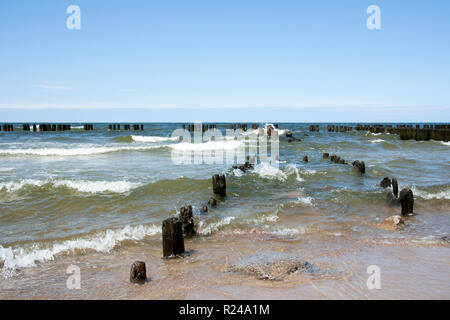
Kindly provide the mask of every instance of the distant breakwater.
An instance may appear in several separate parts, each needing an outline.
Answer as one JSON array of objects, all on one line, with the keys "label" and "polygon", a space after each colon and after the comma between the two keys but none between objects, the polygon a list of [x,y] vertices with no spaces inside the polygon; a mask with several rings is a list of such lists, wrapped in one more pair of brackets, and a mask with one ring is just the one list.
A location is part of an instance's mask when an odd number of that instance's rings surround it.
[{"label": "distant breakwater", "polygon": [[[406,140],[427,141],[431,140],[448,142],[450,139],[450,124],[399,124],[395,125],[375,124],[357,124],[353,126],[330,124],[313,124],[309,125],[309,132],[319,132],[322,130],[331,133],[345,133],[353,131],[367,131],[373,133],[386,133],[398,135],[401,140]],[[94,124],[88,123],[73,127],[71,124],[51,123],[44,123],[34,124],[24,123],[22,124],[4,123],[0,125],[0,132],[11,132],[15,131],[36,132],[54,132],[69,131],[73,129],[77,129],[82,131],[105,130],[105,129],[94,128]],[[111,131],[145,131],[144,124],[125,124],[117,123],[107,125],[106,130]],[[217,129],[217,124],[181,124],[182,128],[188,131],[205,131]],[[248,124],[231,124],[229,129],[233,130],[240,129],[247,132]],[[254,123],[249,126],[254,130],[260,128],[260,125]],[[273,127],[278,128],[277,123]]]}]

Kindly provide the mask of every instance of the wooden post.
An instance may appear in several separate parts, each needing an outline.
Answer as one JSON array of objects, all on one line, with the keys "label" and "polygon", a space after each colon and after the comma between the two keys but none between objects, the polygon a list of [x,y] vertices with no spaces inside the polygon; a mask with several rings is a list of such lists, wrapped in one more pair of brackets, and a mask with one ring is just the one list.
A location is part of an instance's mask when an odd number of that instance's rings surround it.
[{"label": "wooden post", "polygon": [[163,221],[162,226],[162,235],[163,255],[165,258],[184,254],[185,250],[184,246],[184,242],[182,222],[176,217],[172,217]]},{"label": "wooden post", "polygon": [[391,179],[390,181],[389,177],[385,177],[380,183],[380,187],[382,187],[384,189],[391,186]]},{"label": "wooden post", "polygon": [[145,262],[140,261],[136,261],[131,265],[130,276],[130,282],[132,283],[136,283],[140,284],[145,283],[146,279],[147,279],[146,272],[146,267]]},{"label": "wooden post", "polygon": [[187,205],[189,206],[181,207],[180,210],[180,218],[182,223],[183,231],[184,236],[191,237],[195,234],[194,223],[192,205]]},{"label": "wooden post", "polygon": [[361,174],[364,174],[365,172],[365,165],[364,161],[359,162],[361,161],[359,161],[357,160],[352,163],[353,167],[357,169]]},{"label": "wooden post", "polygon": [[303,162],[307,163],[308,161],[308,157],[306,156],[303,157]]},{"label": "wooden post", "polygon": [[398,183],[396,179],[394,177],[392,180],[392,191],[396,198],[398,198]]},{"label": "wooden post", "polygon": [[410,189],[402,189],[400,193],[399,200],[401,204],[401,213],[402,215],[406,215],[412,213],[413,213],[414,200],[413,193]]},{"label": "wooden post", "polygon": [[220,175],[216,175],[212,176],[213,192],[213,193],[221,196],[225,196],[226,194],[226,179],[224,174]]}]

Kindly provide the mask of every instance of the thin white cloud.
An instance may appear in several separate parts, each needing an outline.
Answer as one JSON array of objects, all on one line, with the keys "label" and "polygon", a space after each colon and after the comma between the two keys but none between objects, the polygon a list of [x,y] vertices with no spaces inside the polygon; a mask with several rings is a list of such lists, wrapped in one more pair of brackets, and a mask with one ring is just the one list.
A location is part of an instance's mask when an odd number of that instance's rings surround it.
[{"label": "thin white cloud", "polygon": [[33,87],[38,88],[56,90],[74,90],[77,89],[69,86],[56,85],[54,84],[41,83],[39,84],[34,84]]}]

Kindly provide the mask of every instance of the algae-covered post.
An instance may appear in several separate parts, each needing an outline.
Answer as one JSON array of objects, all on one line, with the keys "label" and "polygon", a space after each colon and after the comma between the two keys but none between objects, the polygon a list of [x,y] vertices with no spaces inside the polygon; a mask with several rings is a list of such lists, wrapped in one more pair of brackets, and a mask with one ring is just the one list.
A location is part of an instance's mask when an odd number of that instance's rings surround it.
[{"label": "algae-covered post", "polygon": [[185,251],[184,244],[183,230],[182,223],[179,219],[175,217],[171,217],[163,221],[162,226],[162,237],[163,253],[163,257],[169,257],[178,255],[182,255]]},{"label": "algae-covered post", "polygon": [[212,176],[213,192],[213,193],[217,195],[224,196],[226,195],[226,179],[224,174],[220,175],[216,175]]},{"label": "algae-covered post", "polygon": [[136,261],[132,264],[130,272],[130,282],[132,283],[136,283],[141,284],[145,282],[147,278],[146,271],[146,267],[145,262],[140,261]]},{"label": "algae-covered post", "polygon": [[189,205],[180,208],[180,218],[182,223],[183,231],[184,236],[190,237],[194,235],[195,234],[194,225],[193,212],[192,207],[193,206]]}]

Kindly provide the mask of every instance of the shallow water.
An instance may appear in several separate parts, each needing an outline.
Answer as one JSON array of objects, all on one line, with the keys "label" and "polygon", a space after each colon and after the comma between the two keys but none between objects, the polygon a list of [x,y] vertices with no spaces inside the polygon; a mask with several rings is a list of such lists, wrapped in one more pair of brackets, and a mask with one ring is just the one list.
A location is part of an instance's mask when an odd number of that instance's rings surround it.
[{"label": "shallow water", "polygon": [[[276,167],[264,163],[245,173],[237,171],[227,176],[227,199],[207,213],[200,213],[199,208],[212,196],[211,175],[229,170],[231,163],[176,165],[171,161],[171,150],[233,150],[237,141],[212,142],[201,146],[183,144],[169,136],[181,124],[145,124],[145,130],[137,132],[108,131],[106,124],[95,124],[95,131],[74,130],[63,132],[23,132],[18,130],[12,133],[0,132],[0,265],[3,276],[0,280],[1,295],[7,298],[22,297],[72,297],[65,287],[65,269],[70,264],[79,264],[87,279],[103,279],[109,289],[93,288],[79,291],[74,296],[84,298],[126,298],[133,297],[164,298],[209,297],[199,289],[219,287],[217,297],[250,297],[243,288],[264,287],[261,298],[271,298],[269,291],[282,298],[303,288],[316,298],[413,297],[413,291],[392,287],[390,291],[368,291],[365,283],[367,266],[375,263],[395,271],[388,276],[436,295],[430,297],[450,298],[448,243],[440,238],[450,234],[450,151],[448,143],[402,141],[395,135],[352,131],[346,133],[308,132],[308,124],[279,124],[280,131],[289,130],[303,141],[288,143],[284,133],[280,135],[280,161]],[[221,264],[264,249],[274,249],[298,255],[333,271],[328,274],[306,279],[294,276],[280,284],[262,284],[256,280],[243,280],[241,276],[227,274]],[[161,260],[161,221],[186,204],[192,204],[200,237],[187,241],[187,247],[195,251],[183,262],[166,262]],[[405,228],[395,232],[383,230],[376,227],[385,217],[400,213],[400,208],[387,204],[387,192],[377,185],[385,176],[396,177],[400,187],[411,186],[415,197],[415,216],[407,217]],[[140,257],[147,259],[148,268],[156,271],[155,281],[170,282],[174,287],[151,295],[148,288],[130,289],[126,283],[129,265]],[[366,174],[362,176],[352,170],[351,165],[335,164],[321,157],[323,152],[338,155],[349,163],[356,159],[366,161]],[[204,277],[196,275],[198,290],[177,294],[180,285],[175,279],[189,281],[182,275],[199,273]],[[401,273],[408,263],[416,263],[417,275],[411,279]],[[96,271],[108,269],[112,272],[99,275]],[[220,124],[217,129],[229,128],[229,124]],[[304,155],[308,155],[309,163],[301,162]],[[313,286],[322,288],[313,294]],[[113,282],[119,276],[121,283]]]}]

